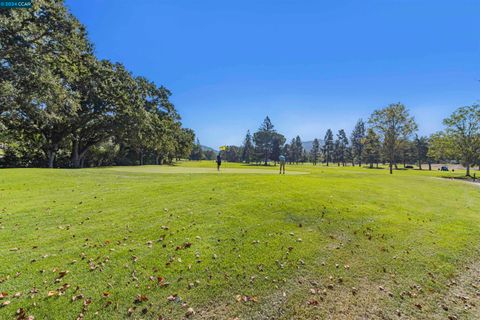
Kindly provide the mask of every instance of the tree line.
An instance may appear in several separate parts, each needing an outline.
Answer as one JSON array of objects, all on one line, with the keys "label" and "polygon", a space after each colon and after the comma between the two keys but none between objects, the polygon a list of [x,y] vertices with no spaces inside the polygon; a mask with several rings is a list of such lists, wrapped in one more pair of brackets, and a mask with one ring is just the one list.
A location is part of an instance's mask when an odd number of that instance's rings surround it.
[{"label": "tree line", "polygon": [[170,100],[171,92],[163,86],[159,86],[144,77],[134,75],[121,64],[97,58],[84,26],[65,8],[64,1],[38,0],[32,2],[32,8],[23,10],[0,10],[0,139],[3,155],[0,159],[0,166],[23,167],[34,166],[59,167],[76,167],[119,164],[123,165],[153,163],[159,164],[190,156],[195,137],[193,130],[182,127],[179,115]]},{"label": "tree line", "polygon": [[303,146],[302,139],[298,135],[287,144],[284,136],[276,131],[268,115],[260,127],[253,135],[248,131],[246,135],[242,146],[228,146],[226,150],[221,152],[224,159],[234,162],[257,163],[266,165],[270,162],[277,163],[280,155],[284,155],[289,163],[301,163],[310,162],[314,164],[323,163],[328,166],[332,164],[344,167],[348,164],[361,166],[365,164],[371,168],[378,167],[379,163],[388,164],[390,174],[402,164],[404,168],[411,164],[416,164],[420,170],[425,163],[431,171],[433,163],[444,163],[454,161],[458,162],[466,167],[466,176],[470,176],[470,168],[476,165],[480,166],[480,105],[476,104],[459,108],[449,117],[443,121],[445,129],[428,137],[417,135],[418,125],[405,106],[399,102],[374,111],[366,123],[361,119],[357,122],[349,138],[344,129],[340,129],[335,135],[331,129],[327,129],[323,141],[317,138],[313,140],[311,149],[308,153]]}]

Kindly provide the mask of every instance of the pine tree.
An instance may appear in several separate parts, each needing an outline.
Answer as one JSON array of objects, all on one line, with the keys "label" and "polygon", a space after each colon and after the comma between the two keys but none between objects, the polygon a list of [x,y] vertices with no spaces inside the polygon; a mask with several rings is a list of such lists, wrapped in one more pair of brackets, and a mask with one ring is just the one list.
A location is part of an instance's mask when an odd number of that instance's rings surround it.
[{"label": "pine tree", "polygon": [[334,146],[333,139],[333,134],[331,130],[332,129],[328,129],[326,133],[325,138],[323,152],[325,157],[326,165],[328,166],[330,161],[332,160]]},{"label": "pine tree", "polygon": [[320,150],[320,146],[319,141],[316,137],[313,141],[312,148],[310,152],[310,159],[314,166],[315,165],[317,164]]},{"label": "pine tree", "polygon": [[365,124],[362,119],[359,119],[351,136],[351,141],[352,147],[351,145],[353,161],[357,161],[356,162],[360,167],[362,163],[363,146],[364,148],[363,143],[365,136]]},{"label": "pine tree", "polygon": [[346,164],[346,160],[348,157],[348,146],[349,142],[345,132],[342,128],[337,134],[338,148],[337,153],[338,151],[338,157],[337,161],[338,161],[340,165],[341,162],[344,167]]},{"label": "pine tree", "polygon": [[372,128],[369,128],[363,142],[364,147],[363,150],[363,156],[364,161],[370,165],[370,168],[373,168],[373,164],[376,163],[378,168],[378,162],[380,161],[381,145],[380,139],[379,137]]},{"label": "pine tree", "polygon": [[288,152],[289,162],[290,164],[296,162],[297,160],[296,156],[297,152],[296,151],[296,147],[295,138],[293,138],[290,143]]},{"label": "pine tree", "polygon": [[281,140],[277,138],[279,137],[274,137],[272,145],[271,160],[275,161],[274,162],[274,166],[279,161],[279,157],[281,152],[281,144],[280,146]]},{"label": "pine tree", "polygon": [[295,153],[296,163],[300,162],[302,159],[303,149],[303,145],[300,137],[297,134],[297,136],[295,139]]},{"label": "pine tree", "polygon": [[267,116],[258,131],[254,133],[253,140],[255,144],[255,148],[258,155],[262,155],[265,166],[271,158],[273,149],[274,142],[277,138],[277,142],[281,147],[285,142],[285,137],[274,130],[274,127],[270,120],[268,116]]},{"label": "pine tree", "polygon": [[252,138],[249,129],[246,134],[243,146],[242,159],[245,163],[251,163],[249,162],[253,160],[252,159],[254,151],[254,147],[252,142]]}]

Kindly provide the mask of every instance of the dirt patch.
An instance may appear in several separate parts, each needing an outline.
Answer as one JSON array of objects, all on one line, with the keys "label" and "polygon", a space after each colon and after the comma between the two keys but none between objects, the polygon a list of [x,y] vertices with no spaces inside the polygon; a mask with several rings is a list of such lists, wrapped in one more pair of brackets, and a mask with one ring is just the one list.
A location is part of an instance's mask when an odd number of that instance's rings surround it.
[{"label": "dirt patch", "polygon": [[364,319],[380,320],[391,319],[473,319],[480,319],[480,261],[475,261],[462,269],[457,277],[450,280],[447,284],[446,293],[440,294],[431,292],[414,283],[397,282],[394,275],[386,275],[385,279],[379,282],[371,282],[367,278],[357,279],[350,279],[345,282],[339,277],[327,277],[317,278],[307,277],[299,278],[295,281],[291,280],[274,290],[270,295],[258,298],[256,302],[237,302],[232,298],[232,303],[213,305],[197,313],[198,319],[230,319],[235,320],[250,319],[254,320],[259,319]]},{"label": "dirt patch", "polygon": [[361,280],[355,288],[341,282],[341,278],[335,278],[322,281],[313,279],[298,279],[296,283],[286,284],[274,291],[268,296],[259,298],[257,302],[251,303],[236,302],[226,305],[218,305],[204,309],[197,313],[199,319],[230,319],[234,320],[253,319],[339,319],[399,319],[392,316],[395,312],[385,308],[391,293],[386,289],[378,289],[383,287],[374,285],[366,280]]},{"label": "dirt patch", "polygon": [[480,262],[477,258],[477,260],[468,265],[460,272],[458,276],[450,281],[447,285],[449,289],[445,296],[443,298],[437,312],[432,315],[432,319],[480,319]]}]

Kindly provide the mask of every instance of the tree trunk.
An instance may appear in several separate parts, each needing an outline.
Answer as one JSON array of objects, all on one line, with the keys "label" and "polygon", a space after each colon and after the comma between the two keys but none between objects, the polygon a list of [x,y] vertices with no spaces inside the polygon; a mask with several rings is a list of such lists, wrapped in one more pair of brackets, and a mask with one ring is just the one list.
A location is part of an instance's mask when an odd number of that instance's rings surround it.
[{"label": "tree trunk", "polygon": [[372,170],[373,166],[373,162],[370,163],[370,167]]},{"label": "tree trunk", "polygon": [[160,159],[160,155],[156,155],[155,160],[156,165],[157,165],[161,164],[159,163]]},{"label": "tree trunk", "polygon": [[71,162],[72,160],[72,166],[76,168],[80,168],[80,160],[79,149],[79,145],[78,138],[74,138],[73,142],[72,151]]},{"label": "tree trunk", "polygon": [[85,158],[84,154],[82,157],[81,155],[80,162],[80,168],[83,168],[84,166]]},{"label": "tree trunk", "polygon": [[433,170],[432,169],[431,163],[429,160],[428,164],[429,168],[429,171]]},{"label": "tree trunk", "polygon": [[466,176],[470,176],[470,163],[466,163]]},{"label": "tree trunk", "polygon": [[389,168],[390,174],[393,174],[393,165],[391,161],[389,164]]},{"label": "tree trunk", "polygon": [[419,170],[422,170],[422,164],[420,160],[419,160],[418,164],[419,168]]},{"label": "tree trunk", "polygon": [[140,165],[143,166],[144,160],[144,155],[143,151],[140,151]]},{"label": "tree trunk", "polygon": [[48,168],[53,168],[55,156],[56,152],[53,150],[49,150],[48,153]]}]

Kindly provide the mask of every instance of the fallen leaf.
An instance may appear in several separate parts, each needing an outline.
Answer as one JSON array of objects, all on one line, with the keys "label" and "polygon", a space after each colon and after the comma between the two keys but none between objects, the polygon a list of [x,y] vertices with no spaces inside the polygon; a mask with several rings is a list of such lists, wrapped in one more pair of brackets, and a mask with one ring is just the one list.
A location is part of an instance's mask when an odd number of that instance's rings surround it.
[{"label": "fallen leaf", "polygon": [[134,301],[134,303],[139,303],[143,302],[148,301],[148,297],[146,295],[140,294],[138,295],[137,296]]},{"label": "fallen leaf", "polygon": [[252,296],[238,295],[237,294],[236,299],[239,302],[256,302],[258,301],[256,297]]},{"label": "fallen leaf", "polygon": [[68,274],[70,272],[67,270],[63,271],[60,271],[59,274],[59,278],[62,278]]},{"label": "fallen leaf", "polygon": [[47,296],[49,297],[53,296],[58,295],[58,292],[56,291],[48,291]]},{"label": "fallen leaf", "polygon": [[186,317],[190,317],[194,315],[195,313],[194,309],[190,307],[191,308],[188,308],[186,313],[185,314]]},{"label": "fallen leaf", "polygon": [[84,295],[82,294],[78,294],[80,295],[72,296],[72,299],[70,300],[74,301],[79,300],[84,298]]},{"label": "fallen leaf", "polygon": [[308,301],[307,300],[307,305],[319,305],[319,304],[318,300],[312,299]]}]

